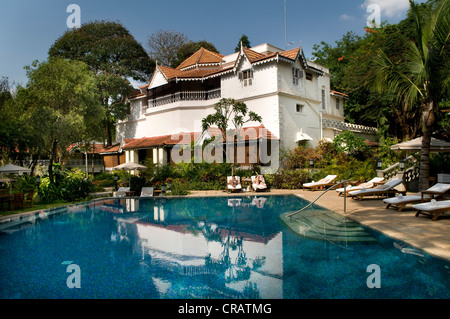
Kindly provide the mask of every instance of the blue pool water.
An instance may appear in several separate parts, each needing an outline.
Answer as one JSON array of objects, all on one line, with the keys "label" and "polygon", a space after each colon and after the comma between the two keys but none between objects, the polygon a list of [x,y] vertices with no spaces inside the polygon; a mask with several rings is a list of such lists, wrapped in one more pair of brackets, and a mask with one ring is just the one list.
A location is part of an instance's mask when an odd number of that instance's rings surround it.
[{"label": "blue pool water", "polygon": [[[418,250],[368,229],[341,216],[315,205],[295,220],[287,219],[285,213],[305,206],[307,202],[297,196],[245,196],[236,197],[121,199],[99,200],[58,210],[38,213],[22,220],[0,225],[0,298],[253,298],[439,298],[450,298],[450,263],[430,256]],[[375,283],[380,283],[380,288],[368,288]],[[369,265],[376,265],[378,270],[373,270]],[[69,288],[78,283],[81,288]]]}]

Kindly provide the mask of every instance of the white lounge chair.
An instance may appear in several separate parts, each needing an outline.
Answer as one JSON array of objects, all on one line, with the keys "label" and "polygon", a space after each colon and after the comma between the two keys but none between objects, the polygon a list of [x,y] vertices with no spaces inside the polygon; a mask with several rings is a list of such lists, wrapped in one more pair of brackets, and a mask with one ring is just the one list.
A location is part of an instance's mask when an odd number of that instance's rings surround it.
[{"label": "white lounge chair", "polygon": [[140,198],[141,197],[152,197],[154,193],[154,188],[152,187],[142,187],[141,192]]},{"label": "white lounge chair", "polygon": [[439,216],[443,213],[449,211],[450,213],[450,200],[437,201],[434,199],[430,201],[430,202],[417,204],[412,206],[416,211],[417,209],[416,217],[422,214],[432,217],[432,221],[436,221]]},{"label": "white lounge chair", "polygon": [[261,184],[257,185],[256,182],[256,177],[258,176],[251,176],[252,186],[253,190],[256,191],[263,191],[267,190],[267,186],[265,182],[264,177],[263,178],[263,183],[265,184]]},{"label": "white lounge chair", "polygon": [[393,207],[397,208],[399,212],[404,209],[407,204],[412,204],[430,201],[430,200],[434,199],[438,199],[442,197],[446,192],[450,190],[450,184],[441,183],[437,183],[428,189],[423,191],[416,195],[412,195],[404,196],[401,194],[397,197],[382,200],[387,204],[386,208]]},{"label": "white lounge chair", "polygon": [[121,187],[115,192],[114,193],[114,197],[124,197],[126,196],[126,192],[130,192],[130,187]]},{"label": "white lounge chair", "polygon": [[339,196],[340,195],[344,194],[344,192],[347,192],[347,194],[351,191],[361,190],[362,188],[369,189],[375,187],[375,183],[378,183],[383,181],[385,179],[382,177],[375,177],[368,181],[355,186],[349,185],[345,187],[345,190],[342,186],[342,188],[335,189]]},{"label": "white lounge chair", "polygon": [[239,176],[235,176],[235,178],[237,181],[237,185],[234,186],[229,184],[232,178],[232,176],[228,176],[227,179],[227,190],[231,192],[241,192],[242,190],[242,186],[240,182],[240,178]]},{"label": "white lounge chair", "polygon": [[302,186],[304,190],[307,189],[314,190],[333,185],[333,181],[337,178],[337,175],[329,175],[324,178],[316,182],[304,183]]},{"label": "white lounge chair", "polygon": [[394,188],[403,183],[403,179],[394,179],[389,181],[384,184],[368,189],[363,189],[355,191],[350,191],[349,194],[353,199],[357,199],[362,200],[364,197],[369,196],[388,196],[392,194],[394,194],[394,195],[398,193],[404,194],[407,192],[405,191],[399,191]]}]

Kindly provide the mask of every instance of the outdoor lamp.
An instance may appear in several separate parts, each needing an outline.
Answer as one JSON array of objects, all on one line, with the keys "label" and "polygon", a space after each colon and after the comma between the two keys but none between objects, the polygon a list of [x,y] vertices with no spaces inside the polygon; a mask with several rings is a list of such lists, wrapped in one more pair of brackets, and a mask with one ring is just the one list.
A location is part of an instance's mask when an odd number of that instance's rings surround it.
[{"label": "outdoor lamp", "polygon": [[380,169],[382,168],[382,163],[381,159],[377,159],[377,168]]},{"label": "outdoor lamp", "polygon": [[309,162],[310,167],[313,167],[314,165],[314,160],[312,159],[310,159]]},{"label": "outdoor lamp", "polygon": [[405,162],[403,158],[401,161],[400,159],[399,166],[400,170],[402,170],[403,171],[405,167]]},{"label": "outdoor lamp", "polygon": [[117,173],[115,173],[114,176],[114,181],[117,181],[119,179]]},{"label": "outdoor lamp", "polygon": [[36,182],[39,186],[40,182],[40,177],[38,174],[36,177]]}]

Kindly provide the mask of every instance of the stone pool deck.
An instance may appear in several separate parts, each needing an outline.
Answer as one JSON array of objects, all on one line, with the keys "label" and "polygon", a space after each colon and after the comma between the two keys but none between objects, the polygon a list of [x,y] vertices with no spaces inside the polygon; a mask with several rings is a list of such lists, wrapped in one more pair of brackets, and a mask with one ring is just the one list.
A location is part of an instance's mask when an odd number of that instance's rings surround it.
[{"label": "stone pool deck", "polygon": [[[368,198],[360,201],[347,197],[346,202],[346,210],[344,213],[344,197],[339,197],[335,191],[330,191],[322,196],[316,203],[318,205],[335,212],[375,230],[379,231],[388,236],[402,241],[416,248],[422,249],[431,255],[443,258],[450,261],[450,214],[442,214],[436,221],[432,221],[430,217],[422,215],[415,217],[415,212],[409,204],[401,213],[392,208],[387,209],[382,199]],[[294,194],[310,201],[314,200],[322,193],[318,191],[290,190],[271,190],[270,192],[264,193],[259,193],[251,192],[240,194],[230,194],[223,191],[194,191],[188,196],[256,196],[283,194]]]}]

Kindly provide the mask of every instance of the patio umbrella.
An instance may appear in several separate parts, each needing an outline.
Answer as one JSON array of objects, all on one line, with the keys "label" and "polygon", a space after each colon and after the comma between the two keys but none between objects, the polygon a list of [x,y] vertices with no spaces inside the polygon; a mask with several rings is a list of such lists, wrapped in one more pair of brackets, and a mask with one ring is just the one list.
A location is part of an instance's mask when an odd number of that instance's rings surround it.
[{"label": "patio umbrella", "polygon": [[[392,150],[399,150],[419,151],[421,150],[422,142],[422,137],[419,137],[412,140],[393,145],[391,147]],[[430,151],[431,152],[435,153],[440,152],[450,152],[450,143],[445,141],[434,138],[431,138]]]},{"label": "patio umbrella", "polygon": [[[131,162],[126,162],[128,163],[121,164],[112,168],[114,170],[129,170],[127,171],[136,170],[143,170],[147,168],[146,166]],[[129,187],[131,187],[131,177],[130,175],[129,182]]]},{"label": "patio umbrella", "polygon": [[[0,173],[11,174],[20,174],[26,172],[31,172],[31,170],[27,168],[20,166],[12,164],[8,164],[1,167],[0,168]],[[12,187],[10,183],[10,193],[12,193]]]},{"label": "patio umbrella", "polygon": [[113,167],[113,170],[142,170],[147,168],[147,167],[136,163],[130,162],[126,162],[128,163],[121,164],[117,166]]},{"label": "patio umbrella", "polygon": [[31,170],[27,168],[20,166],[12,164],[8,164],[1,167],[0,168],[0,173],[13,174],[17,174],[25,172],[31,172]]}]

